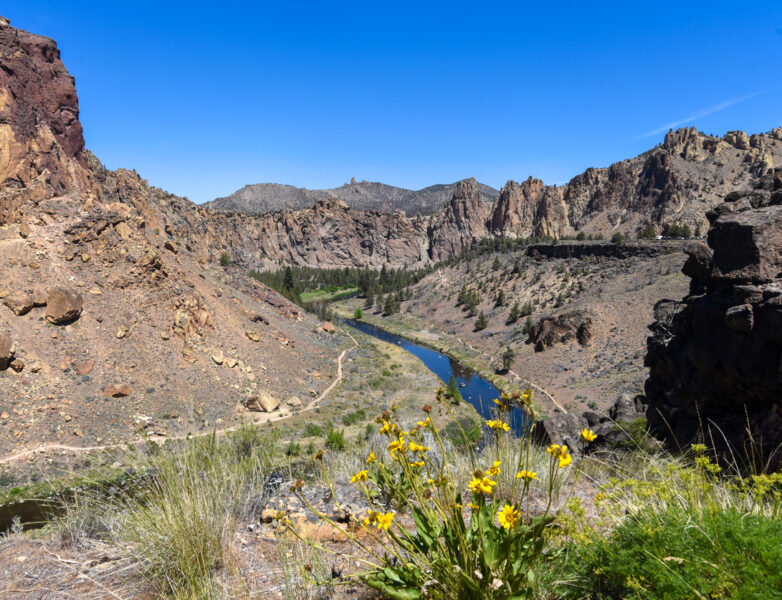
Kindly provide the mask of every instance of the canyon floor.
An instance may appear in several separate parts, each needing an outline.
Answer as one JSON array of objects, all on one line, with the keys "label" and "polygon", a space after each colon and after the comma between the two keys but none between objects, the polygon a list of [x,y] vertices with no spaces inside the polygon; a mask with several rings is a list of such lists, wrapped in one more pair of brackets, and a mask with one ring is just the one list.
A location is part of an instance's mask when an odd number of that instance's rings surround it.
[{"label": "canyon floor", "polygon": [[[569,411],[606,410],[622,393],[641,394],[648,371],[643,365],[649,324],[653,321],[652,307],[658,300],[686,296],[689,280],[680,272],[686,258],[682,250],[686,242],[651,241],[641,244],[661,251],[652,256],[619,254],[616,258],[589,255],[571,258],[545,258],[530,256],[524,251],[485,254],[438,269],[413,287],[411,299],[403,302],[400,313],[384,316],[378,307],[364,311],[364,319],[392,331],[449,353],[512,388],[530,381],[551,394],[557,403]],[[514,302],[532,305],[531,321],[536,324],[543,318],[583,311],[592,321],[592,338],[583,347],[575,339],[537,351],[524,331],[526,316],[513,323],[506,322]],[[457,302],[459,291],[465,285],[471,289],[481,288],[476,314],[484,313],[489,321],[485,329],[475,331],[476,316],[472,317]],[[505,347],[511,347],[516,354],[509,373],[497,374]],[[363,306],[363,300],[357,298],[338,303],[337,308],[346,317]],[[552,412],[558,407],[540,392],[536,397],[544,412]],[[503,306],[496,306],[496,296],[501,290],[505,295]],[[513,273],[516,262],[521,272]]]}]

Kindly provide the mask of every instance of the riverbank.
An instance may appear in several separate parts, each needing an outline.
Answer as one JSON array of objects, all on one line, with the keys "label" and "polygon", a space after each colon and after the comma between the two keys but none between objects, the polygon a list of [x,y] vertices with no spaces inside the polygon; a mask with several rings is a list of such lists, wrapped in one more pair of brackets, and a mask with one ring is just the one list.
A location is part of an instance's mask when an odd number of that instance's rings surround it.
[{"label": "riverbank", "polygon": [[[361,308],[364,313],[361,320],[388,332],[446,355],[490,382],[502,393],[529,386],[536,388],[533,382],[527,380],[511,371],[505,375],[497,373],[495,366],[500,362],[499,356],[494,356],[470,346],[455,336],[448,336],[433,331],[419,318],[408,313],[397,313],[387,317],[378,312],[364,310],[362,299],[354,298],[349,300],[332,303],[331,306],[335,313],[344,319],[352,319],[357,308]],[[544,416],[549,413],[562,410],[551,395],[540,389],[535,390],[534,410],[538,416]]]}]

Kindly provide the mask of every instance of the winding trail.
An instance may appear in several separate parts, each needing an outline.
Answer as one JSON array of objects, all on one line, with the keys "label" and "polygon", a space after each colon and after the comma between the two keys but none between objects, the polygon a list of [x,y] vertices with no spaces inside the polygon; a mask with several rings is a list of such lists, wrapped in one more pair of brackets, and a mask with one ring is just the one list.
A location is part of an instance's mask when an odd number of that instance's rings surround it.
[{"label": "winding trail", "polygon": [[[239,428],[242,424],[208,432],[192,433],[174,436],[151,436],[132,441],[105,445],[91,446],[73,446],[51,443],[41,445],[0,458],[0,465],[8,464],[32,455],[55,451],[78,453],[107,450],[122,447],[127,447],[129,443],[135,446],[151,441],[160,442],[180,440],[214,435],[221,436]],[[332,382],[318,397],[314,399],[298,412],[276,417],[269,413],[264,413],[251,420],[255,424],[261,424],[282,421],[312,410],[343,380],[343,361],[349,351],[353,350],[359,346],[357,340],[347,331],[343,331],[355,345],[342,351],[337,360],[337,373],[335,378]]]},{"label": "winding trail", "polygon": [[[552,394],[539,385],[526,378],[520,376],[512,370],[507,371],[521,382],[525,383],[529,387],[533,388],[547,397],[555,407],[565,414],[569,413],[564,407],[557,402]],[[494,358],[491,354],[484,352],[459,338],[458,336],[454,336],[459,343],[469,348],[482,356],[487,356],[490,362],[494,360]]]}]

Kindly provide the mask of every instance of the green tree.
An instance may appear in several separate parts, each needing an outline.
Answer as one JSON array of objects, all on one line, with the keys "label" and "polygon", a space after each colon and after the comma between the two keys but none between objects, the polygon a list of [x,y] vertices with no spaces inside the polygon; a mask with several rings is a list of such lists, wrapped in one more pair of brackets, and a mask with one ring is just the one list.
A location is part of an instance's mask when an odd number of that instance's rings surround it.
[{"label": "green tree", "polygon": [[579,231],[577,235],[576,236],[576,240],[579,241],[585,241],[586,239],[586,235],[583,231]]},{"label": "green tree", "polygon": [[353,316],[355,321],[356,320],[361,320],[363,317],[363,312],[361,308],[356,308]]},{"label": "green tree", "polygon": [[373,288],[370,288],[367,293],[366,299],[364,305],[365,308],[369,310],[370,309],[374,306],[375,300],[374,293],[372,289]]},{"label": "green tree", "polygon": [[503,307],[505,304],[505,295],[504,290],[500,289],[496,297],[495,302],[495,306],[498,307]]},{"label": "green tree", "polygon": [[505,348],[505,349],[501,356],[502,364],[502,372],[507,373],[510,369],[515,358],[515,351],[509,346]]},{"label": "green tree", "polygon": [[650,240],[655,239],[657,234],[655,228],[650,224],[649,224],[639,232],[637,237],[640,239]]},{"label": "green tree", "polygon": [[516,323],[522,314],[521,308],[517,300],[513,305],[509,314],[508,323]]},{"label": "green tree", "polygon": [[495,257],[493,262],[492,265],[492,269],[493,271],[497,271],[501,268],[501,264],[499,258],[500,257]]},{"label": "green tree", "polygon": [[478,331],[482,330],[486,328],[488,324],[488,320],[484,312],[481,311],[474,325],[474,331]]},{"label": "green tree", "polygon": [[233,263],[232,262],[232,261],[229,254],[225,251],[223,251],[220,255],[219,259],[219,263],[221,266],[226,267]]}]

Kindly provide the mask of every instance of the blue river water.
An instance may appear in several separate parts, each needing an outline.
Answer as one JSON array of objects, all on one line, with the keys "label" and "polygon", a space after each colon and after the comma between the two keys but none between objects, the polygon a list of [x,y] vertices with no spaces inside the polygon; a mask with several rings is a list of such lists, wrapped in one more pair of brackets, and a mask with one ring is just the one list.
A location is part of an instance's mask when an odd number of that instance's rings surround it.
[{"label": "blue river water", "polygon": [[[459,385],[461,394],[465,401],[469,402],[484,419],[494,418],[494,410],[496,406],[492,400],[500,397],[500,393],[492,383],[451,358],[436,351],[408,340],[362,321],[346,320],[347,324],[364,333],[386,342],[395,344],[419,358],[425,365],[446,384],[452,375]],[[520,409],[514,408],[510,416],[510,425],[515,434],[521,434],[525,419]]]}]

